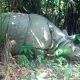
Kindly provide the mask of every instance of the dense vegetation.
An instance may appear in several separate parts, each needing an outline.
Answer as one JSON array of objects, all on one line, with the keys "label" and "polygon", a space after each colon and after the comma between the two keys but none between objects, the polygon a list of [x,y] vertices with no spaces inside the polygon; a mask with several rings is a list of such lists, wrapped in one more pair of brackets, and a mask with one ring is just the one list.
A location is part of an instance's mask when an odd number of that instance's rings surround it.
[{"label": "dense vegetation", "polygon": [[[23,44],[25,45],[21,45],[20,48],[19,55],[13,57],[11,55],[7,54],[6,55],[7,57],[10,56],[10,60],[7,61],[9,61],[7,65],[7,74],[5,78],[5,80],[11,80],[10,78],[11,76],[12,80],[38,80],[38,79],[42,80],[42,78],[40,76],[41,73],[46,79],[44,80],[52,80],[50,79],[59,80],[79,80],[80,78],[80,65],[76,62],[74,62],[78,64],[72,64],[72,62],[68,62],[67,59],[61,56],[59,57],[55,57],[52,59],[49,57],[48,56],[45,60],[43,55],[44,53],[44,51],[42,50],[40,50],[37,52],[41,54],[37,56],[37,60],[36,61],[32,60],[29,61],[29,57],[27,53],[31,53],[34,54],[33,52],[34,50],[32,46],[30,46]],[[0,13],[7,12],[15,12],[28,13],[34,13],[42,15],[46,17],[58,27],[62,30],[65,29],[66,29],[69,35],[76,34],[80,34],[80,4],[80,0],[0,0]],[[5,39],[5,35],[3,35],[1,34],[5,32],[1,32],[0,35],[0,44],[1,42],[0,46],[2,46],[7,40]],[[25,51],[24,52],[25,55],[21,55],[21,51]],[[8,48],[3,52],[7,53]],[[4,78],[3,77],[0,73],[0,78]],[[47,76],[47,72],[49,73],[48,78]],[[63,49],[59,49],[60,51],[60,53]],[[62,53],[57,54],[57,53],[54,54],[59,55]],[[65,50],[63,51],[67,50],[69,49],[64,49]],[[6,73],[1,73],[4,74]],[[77,72],[77,76],[76,74]]]}]

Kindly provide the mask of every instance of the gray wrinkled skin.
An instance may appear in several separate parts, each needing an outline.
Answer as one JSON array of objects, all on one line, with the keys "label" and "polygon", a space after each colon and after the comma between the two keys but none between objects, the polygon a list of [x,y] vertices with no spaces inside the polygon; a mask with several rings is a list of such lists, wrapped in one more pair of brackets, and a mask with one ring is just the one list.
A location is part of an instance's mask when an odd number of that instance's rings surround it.
[{"label": "gray wrinkled skin", "polygon": [[63,46],[70,47],[72,50],[73,42],[72,44],[71,40],[68,39],[64,33],[63,34],[61,30],[60,30],[52,23],[47,19],[42,16],[35,14],[31,14],[15,13],[2,13],[0,16],[0,31],[7,31],[7,33],[9,40],[15,40],[16,42],[16,47],[19,47],[22,43],[26,42],[25,43],[32,46],[36,48],[47,49],[49,49],[53,51],[60,47],[65,47]]},{"label": "gray wrinkled skin", "polygon": [[16,41],[18,45],[18,46],[24,42],[28,44],[33,46],[33,47],[46,49],[50,47],[51,43],[51,35],[47,24],[48,20],[43,17],[36,14],[28,14],[14,13],[5,13],[0,16],[0,21],[3,21],[1,22],[0,23],[1,25],[2,23],[1,27],[2,26],[0,30],[6,31],[7,28],[7,33],[10,40],[16,40]]}]

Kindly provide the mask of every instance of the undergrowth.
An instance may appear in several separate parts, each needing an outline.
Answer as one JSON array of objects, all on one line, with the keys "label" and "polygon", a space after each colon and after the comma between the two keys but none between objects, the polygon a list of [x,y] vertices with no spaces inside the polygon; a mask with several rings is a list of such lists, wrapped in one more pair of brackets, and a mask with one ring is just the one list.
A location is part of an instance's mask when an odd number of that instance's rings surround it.
[{"label": "undergrowth", "polygon": [[[45,68],[49,68],[52,69],[53,73],[52,74],[54,75],[52,79],[53,80],[53,79],[56,80],[80,80],[80,65],[79,64],[75,65],[77,64],[72,64],[68,63],[68,60],[62,56],[59,56],[52,59],[44,58],[44,51],[42,50],[38,50],[38,54],[40,55],[37,55],[36,59],[34,59],[31,57],[29,56],[32,56],[34,54],[34,50],[33,47],[26,45],[24,45],[20,47],[20,53],[18,55],[17,60],[17,64],[21,67],[25,67],[29,69],[35,70],[35,68],[37,68],[42,64],[43,64],[47,67]],[[38,80],[36,79],[32,79],[31,76],[27,75],[29,76],[24,77],[26,76],[19,77],[18,80],[23,80],[21,79],[26,80]],[[58,53],[60,54],[56,53],[56,55],[60,55],[64,53]],[[29,57],[33,59],[34,60],[29,60],[28,56]],[[47,80],[49,79],[45,79],[43,80]],[[24,54],[21,53],[24,52]],[[42,68],[44,67],[39,67]],[[37,72],[36,73],[37,75]]]}]

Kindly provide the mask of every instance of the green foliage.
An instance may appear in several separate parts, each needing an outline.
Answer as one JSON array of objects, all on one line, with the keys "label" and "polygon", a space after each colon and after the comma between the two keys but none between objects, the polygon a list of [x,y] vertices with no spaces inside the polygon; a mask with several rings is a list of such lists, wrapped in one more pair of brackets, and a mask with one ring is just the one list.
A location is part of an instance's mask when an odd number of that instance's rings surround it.
[{"label": "green foliage", "polygon": [[22,67],[26,66],[28,63],[29,62],[26,56],[24,55],[18,55],[17,58],[17,63]]},{"label": "green foliage", "polygon": [[80,34],[76,34],[75,36],[75,40],[76,40],[80,41]]},{"label": "green foliage", "polygon": [[0,13],[4,12],[5,4],[4,3],[0,1]]},{"label": "green foliage", "polygon": [[59,57],[55,59],[55,63],[56,62],[59,64],[64,65],[68,63],[66,59],[67,58],[61,57]]},{"label": "green foliage", "polygon": [[80,41],[80,34],[74,34],[76,35],[71,35],[71,39],[73,39],[75,41]]},{"label": "green foliage", "polygon": [[66,66],[65,64],[65,70],[64,68],[65,72],[67,72],[73,69],[74,68],[73,65],[71,65],[67,64]]},{"label": "green foliage", "polygon": [[33,60],[29,62],[29,65],[31,69],[32,69],[36,67],[37,67],[37,65],[35,61]]},{"label": "green foliage", "polygon": [[[64,23],[64,27],[66,23],[67,24],[65,21],[68,21],[70,19],[71,22],[72,20],[73,19],[69,16],[66,16],[71,18],[66,19],[65,16],[67,15],[71,15],[69,14],[73,13],[77,12],[77,15],[71,16],[73,17],[77,17],[76,18],[80,17],[80,0],[73,0],[75,5],[77,6],[75,6],[69,7],[68,4],[70,5],[68,0],[20,0],[22,1],[18,0],[19,2],[18,1],[19,8],[18,6],[19,12],[30,13],[35,13],[40,14],[46,16],[49,20],[54,22],[57,25],[62,27]],[[70,53],[70,48],[66,48],[66,47],[64,48],[60,48],[57,50],[56,51],[54,54],[55,54],[55,59],[51,60],[53,61],[46,59],[44,61],[44,50],[40,49],[36,51],[38,51],[37,59],[36,60],[40,63],[38,64],[42,63],[43,60],[44,62],[48,67],[52,67],[54,71],[55,70],[60,74],[64,74],[65,76],[64,75],[63,80],[69,80],[69,78],[70,78],[72,74],[69,72],[72,70],[72,72],[76,70],[73,70],[74,68],[72,65],[68,64],[68,62],[63,56],[69,55],[67,54]],[[22,44],[19,48],[19,54],[17,59],[17,63],[21,66],[23,67],[24,65],[25,67],[28,66],[29,68],[33,68],[37,66],[37,65],[34,60],[30,61],[29,61],[27,56],[35,54],[34,51],[34,47],[30,45]],[[11,9],[13,3],[10,3],[13,1],[11,0],[9,4],[5,5],[7,4],[3,1],[5,0],[1,0],[0,3],[0,13],[4,12],[9,10],[9,8]],[[0,32],[0,45],[3,45],[5,42],[6,41],[4,32],[2,32],[4,33]],[[23,80],[21,79],[28,80],[32,80],[31,77],[32,76],[25,76],[27,77],[22,77],[17,80]],[[78,40],[80,41],[80,34],[78,34],[74,36],[73,39]],[[78,70],[80,73],[80,67],[78,67],[76,71]],[[67,25],[70,27],[69,25],[72,25],[73,22]],[[56,77],[58,77],[60,76],[57,74],[54,74],[59,76]],[[7,5],[8,7],[6,11],[6,9]],[[74,7],[75,8],[74,12],[73,11]],[[73,18],[74,22],[76,20]],[[76,28],[79,29],[79,26]],[[7,2],[10,0],[5,1]],[[78,50],[80,50],[79,47]],[[23,53],[23,55],[20,54]],[[10,10],[13,11],[15,10]],[[69,12],[68,10],[69,8]],[[73,3],[72,4],[73,6]]]},{"label": "green foliage", "polygon": [[[35,63],[34,54],[35,54],[34,47],[33,47],[29,45],[26,45],[25,43],[23,44],[19,47],[19,54],[20,56],[18,56],[18,63],[21,63],[22,65],[28,62],[27,61],[26,59],[28,59],[29,63],[27,64],[31,66],[31,67],[35,67],[41,63],[42,63],[42,62],[44,58],[44,50],[40,49],[37,49],[37,55],[35,55],[36,59],[37,62],[38,60],[39,64],[37,64]],[[20,55],[21,54],[26,55],[24,56]],[[30,61],[29,62],[29,60],[30,60]]]},{"label": "green foliage", "polygon": [[44,53],[45,55],[44,50],[38,50],[37,60],[41,63],[44,58]]},{"label": "green foliage", "polygon": [[25,53],[29,52],[30,54],[34,54],[33,51],[34,48],[31,46],[24,43],[19,47],[19,53],[24,52]]},{"label": "green foliage", "polygon": [[58,49],[57,49],[54,54],[56,55],[54,56],[65,56],[69,54],[71,50],[71,48],[69,47],[62,47]]},{"label": "green foliage", "polygon": [[80,66],[77,68],[80,73]]},{"label": "green foliage", "polygon": [[20,65],[18,66],[30,68],[32,69],[36,67],[37,65],[34,60],[30,61],[28,59],[25,55],[18,55],[17,58],[17,63]]},{"label": "green foliage", "polygon": [[8,11],[9,9],[8,10],[9,7],[7,3],[8,3],[8,0],[7,1],[3,0],[0,0],[0,13]]}]

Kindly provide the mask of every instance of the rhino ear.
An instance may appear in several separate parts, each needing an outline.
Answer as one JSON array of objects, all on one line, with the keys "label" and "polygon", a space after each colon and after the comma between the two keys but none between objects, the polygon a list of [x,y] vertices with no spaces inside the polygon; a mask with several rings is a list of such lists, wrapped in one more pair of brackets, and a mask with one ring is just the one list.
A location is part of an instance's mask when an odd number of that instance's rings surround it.
[{"label": "rhino ear", "polygon": [[67,36],[69,36],[67,31],[68,30],[64,29],[61,31]]}]

